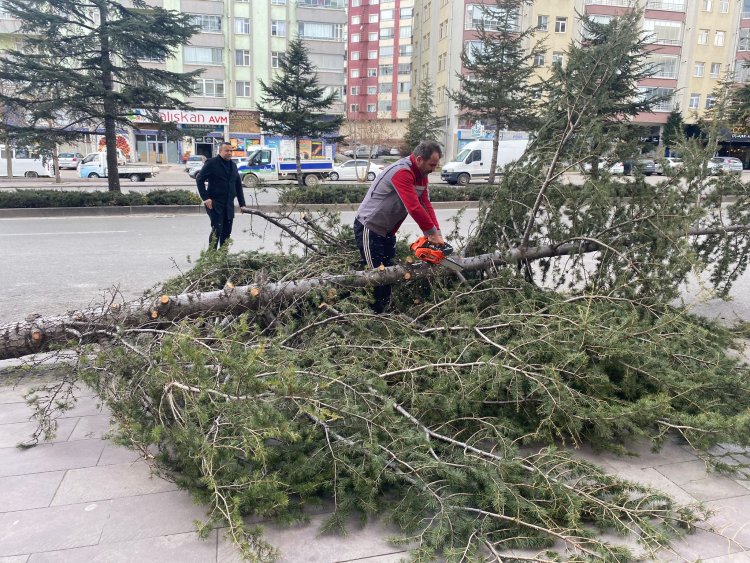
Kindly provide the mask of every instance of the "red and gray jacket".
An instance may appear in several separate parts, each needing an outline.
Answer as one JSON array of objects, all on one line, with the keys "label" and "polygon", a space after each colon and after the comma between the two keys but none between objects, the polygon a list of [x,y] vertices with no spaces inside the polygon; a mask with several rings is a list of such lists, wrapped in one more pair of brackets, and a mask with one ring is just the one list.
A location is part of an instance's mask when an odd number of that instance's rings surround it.
[{"label": "red and gray jacket", "polygon": [[356,218],[368,229],[381,236],[395,234],[408,214],[413,218],[426,236],[440,231],[434,210],[429,199],[428,178],[422,176],[412,155],[396,162],[382,171],[372,183],[356,214]]}]

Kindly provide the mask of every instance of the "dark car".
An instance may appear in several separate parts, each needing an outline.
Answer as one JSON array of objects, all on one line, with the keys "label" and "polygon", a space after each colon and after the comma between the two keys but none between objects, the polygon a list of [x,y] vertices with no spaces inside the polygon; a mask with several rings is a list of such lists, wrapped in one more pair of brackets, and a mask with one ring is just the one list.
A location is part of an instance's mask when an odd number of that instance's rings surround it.
[{"label": "dark car", "polygon": [[623,161],[625,175],[632,175],[635,169],[639,170],[644,176],[649,176],[657,173],[655,160],[643,158],[641,159],[627,159]]}]

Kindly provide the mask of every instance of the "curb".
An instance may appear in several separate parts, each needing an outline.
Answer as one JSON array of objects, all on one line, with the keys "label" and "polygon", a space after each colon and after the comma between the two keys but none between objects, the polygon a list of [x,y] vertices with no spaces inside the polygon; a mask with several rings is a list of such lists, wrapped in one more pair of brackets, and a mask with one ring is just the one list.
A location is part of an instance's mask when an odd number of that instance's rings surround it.
[{"label": "curb", "polygon": [[[10,208],[0,209],[0,219],[40,218],[61,217],[87,217],[153,215],[176,215],[203,214],[203,207],[199,205],[153,205],[151,206],[118,206],[84,207],[32,208]],[[321,204],[297,205],[296,209],[314,211],[334,211],[338,212],[355,211],[360,204],[345,203],[347,204]],[[479,208],[479,203],[475,201],[461,202],[433,202],[433,208],[440,209]],[[277,212],[283,210],[288,211],[296,208],[277,204],[262,204],[248,207],[265,212]],[[240,214],[239,209],[236,209],[236,214]]]}]

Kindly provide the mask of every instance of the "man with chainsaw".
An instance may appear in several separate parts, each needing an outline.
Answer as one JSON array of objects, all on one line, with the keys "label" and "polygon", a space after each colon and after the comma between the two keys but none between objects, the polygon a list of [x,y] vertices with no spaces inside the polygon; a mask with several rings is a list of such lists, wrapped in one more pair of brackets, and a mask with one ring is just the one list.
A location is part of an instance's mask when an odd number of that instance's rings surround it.
[{"label": "man with chainsaw", "polygon": [[[359,207],[353,224],[356,243],[364,264],[372,268],[392,266],[396,248],[396,233],[408,214],[413,218],[431,245],[442,248],[445,244],[434,210],[430,202],[428,190],[428,174],[434,171],[442,155],[442,149],[436,141],[423,141],[416,147],[411,155],[398,161],[387,167],[376,177]],[[375,288],[373,310],[380,315],[390,303],[392,285],[383,285]]]}]

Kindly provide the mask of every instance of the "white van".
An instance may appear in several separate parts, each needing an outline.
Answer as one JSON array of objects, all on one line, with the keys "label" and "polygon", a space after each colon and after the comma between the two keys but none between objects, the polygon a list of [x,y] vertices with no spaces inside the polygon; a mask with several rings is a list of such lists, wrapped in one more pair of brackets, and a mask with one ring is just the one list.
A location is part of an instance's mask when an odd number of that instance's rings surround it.
[{"label": "white van", "polygon": [[[451,185],[459,184],[466,185],[473,179],[489,177],[492,154],[492,140],[484,140],[468,142],[453,160],[442,167],[441,178]],[[528,140],[503,140],[499,142],[496,169],[499,173],[503,166],[520,158],[528,147]]]},{"label": "white van", "polygon": [[[13,147],[12,164],[12,173],[14,177],[26,177],[30,178],[43,177],[52,177],[52,158],[44,159],[40,155],[33,153],[31,149],[24,147]],[[0,177],[7,176],[7,171],[6,150],[5,145],[0,145]]]}]

